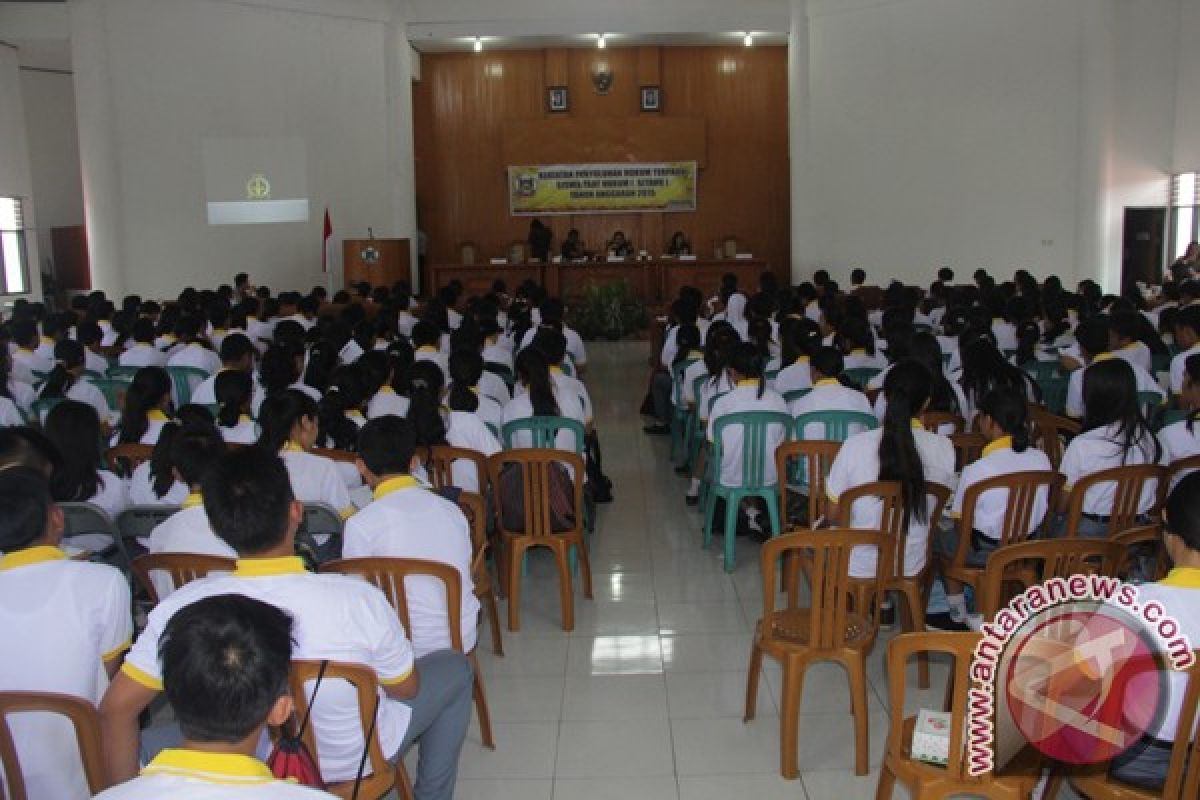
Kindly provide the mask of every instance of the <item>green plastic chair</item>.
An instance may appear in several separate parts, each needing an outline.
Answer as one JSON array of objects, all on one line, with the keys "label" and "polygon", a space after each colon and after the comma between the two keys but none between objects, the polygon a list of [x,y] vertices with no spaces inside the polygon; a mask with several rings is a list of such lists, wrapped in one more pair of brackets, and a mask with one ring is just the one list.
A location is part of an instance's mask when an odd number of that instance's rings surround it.
[{"label": "green plastic chair", "polygon": [[529,432],[532,436],[532,447],[540,449],[556,449],[556,436],[562,429],[570,430],[575,436],[577,454],[584,457],[585,439],[585,432],[583,424],[577,420],[558,416],[536,416],[507,422],[503,425],[502,432],[503,442],[505,449],[513,449],[514,434],[521,431]]},{"label": "green plastic chair", "polygon": [[1061,374],[1056,374],[1051,377],[1035,380],[1041,392],[1043,404],[1053,413],[1060,416],[1065,415],[1066,401],[1068,392],[1069,376]]},{"label": "green plastic chair", "polygon": [[882,369],[871,367],[859,367],[844,370],[843,374],[850,380],[859,386],[864,387],[874,378],[882,372]]},{"label": "green plastic chair", "polygon": [[141,367],[129,366],[121,366],[110,367],[107,371],[107,375],[108,379],[123,380],[127,382],[131,382]]},{"label": "green plastic chair", "polygon": [[84,378],[90,381],[101,380],[105,379],[106,375],[96,371],[85,369],[82,374]]},{"label": "green plastic chair", "polygon": [[768,385],[772,384],[777,378],[779,374],[780,370],[768,370],[764,372],[764,380]]},{"label": "green plastic chair", "polygon": [[63,397],[38,399],[31,404],[31,412],[34,419],[39,426],[43,424],[49,412],[60,403],[68,398]]},{"label": "green plastic chair", "polygon": [[1162,413],[1157,430],[1161,430],[1166,427],[1173,424],[1187,419],[1189,412],[1184,409],[1167,409]]},{"label": "green plastic chair", "polygon": [[559,366],[563,373],[571,377],[576,377],[576,372],[575,367],[573,362],[568,355]]},{"label": "green plastic chair", "polygon": [[1161,354],[1152,354],[1151,359],[1152,361],[1151,374],[1155,375],[1160,372],[1169,372],[1172,354],[1169,352]]},{"label": "green plastic chair", "polygon": [[710,377],[706,374],[697,376],[693,380],[693,397],[697,399],[688,416],[685,437],[687,448],[685,455],[685,466],[694,464],[704,437],[704,430],[700,427],[699,408],[699,402],[703,384]]},{"label": "green plastic chair", "polygon": [[1062,371],[1058,362],[1054,361],[1050,361],[1032,360],[1022,365],[1022,369],[1040,385],[1042,381],[1049,380],[1062,376]]},{"label": "green plastic chair", "polygon": [[98,389],[103,393],[111,410],[116,411],[121,411],[123,393],[129,388],[130,380],[120,379],[97,379],[89,381]]},{"label": "green plastic chair", "polygon": [[794,437],[799,440],[806,440],[805,430],[808,425],[819,424],[824,426],[825,435],[821,438],[825,440],[843,442],[850,436],[850,426],[859,426],[866,430],[873,430],[879,426],[877,418],[871,413],[843,410],[823,410],[804,413],[797,416],[794,422]]},{"label": "green plastic chair", "polygon": [[1165,402],[1165,398],[1161,394],[1151,391],[1137,391],[1138,403],[1146,420],[1152,420],[1161,405]]},{"label": "green plastic chair", "polygon": [[793,390],[787,392],[783,394],[784,399],[789,405],[793,402],[802,398],[809,394],[812,390],[811,386],[810,388],[806,388]]},{"label": "green plastic chair", "polygon": [[165,368],[171,378],[174,390],[174,397],[177,408],[190,403],[194,386],[197,386],[209,377],[209,373],[205,370],[196,367],[178,366],[169,366]]},{"label": "green plastic chair", "polygon": [[[790,415],[778,412],[760,411],[727,413],[714,422],[714,436],[710,463],[711,485],[705,501],[703,546],[706,550],[710,546],[717,499],[722,498],[725,502],[725,572],[732,572],[735,567],[735,538],[738,509],[742,498],[761,497],[767,505],[772,537],[781,534],[780,512],[777,495],[777,482],[766,483],[765,466],[768,460],[774,461],[774,452],[769,450],[767,440],[769,429],[776,424],[782,427],[784,441],[788,438],[792,423]],[[723,486],[720,480],[720,468],[723,458],[723,431],[734,426],[740,426],[743,432],[742,455],[742,479],[738,486]]]},{"label": "green plastic chair", "polygon": [[671,369],[673,386],[672,393],[673,416],[671,426],[671,438],[670,459],[673,463],[677,463],[681,452],[685,451],[687,447],[687,428],[690,412],[682,403],[683,376],[687,368],[694,364],[697,359],[689,359],[673,365]]}]

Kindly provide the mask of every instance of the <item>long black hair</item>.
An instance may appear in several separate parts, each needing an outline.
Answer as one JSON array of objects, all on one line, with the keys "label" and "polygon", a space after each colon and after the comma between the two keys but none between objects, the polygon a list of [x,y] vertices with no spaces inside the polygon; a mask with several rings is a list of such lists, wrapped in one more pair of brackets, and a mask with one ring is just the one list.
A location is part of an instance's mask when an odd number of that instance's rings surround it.
[{"label": "long black hair", "polygon": [[475,412],[479,406],[479,402],[477,385],[483,373],[483,359],[479,353],[471,350],[456,350],[450,355],[448,366],[451,382],[446,401],[447,407],[453,411]]},{"label": "long black hair", "polygon": [[914,435],[912,422],[924,409],[928,400],[931,377],[928,368],[915,361],[904,361],[893,366],[886,374],[883,389],[887,401],[878,453],[880,467],[879,481],[898,481],[901,485],[904,505],[903,522],[906,529],[912,520],[923,523],[928,519],[924,469]]},{"label": "long black hair", "polygon": [[969,403],[976,403],[989,392],[995,388],[1006,387],[1016,390],[1027,396],[1032,392],[1035,397],[1040,397],[1040,389],[1025,372],[1009,363],[998,350],[989,338],[981,337],[968,344],[961,352],[963,368],[960,384]]},{"label": "long black hair", "polygon": [[242,414],[247,413],[253,398],[253,380],[250,374],[240,370],[227,369],[219,373],[214,381],[214,396],[219,408],[217,415],[217,421],[220,426],[232,428],[238,425]]},{"label": "long black hair", "polygon": [[779,334],[781,341],[781,365],[785,367],[795,364],[801,357],[811,357],[821,343],[820,331],[817,324],[806,318],[802,319],[791,317],[785,319],[780,323]]},{"label": "long black hair", "polygon": [[875,339],[867,321],[857,317],[846,317],[839,328],[837,337],[841,344],[843,351],[848,354],[857,349],[863,349],[869,355],[875,355]]},{"label": "long black hair", "polygon": [[[1085,411],[1082,427],[1084,432],[1112,425],[1116,426],[1117,444],[1122,450],[1122,464],[1126,463],[1129,451],[1136,446],[1147,456],[1146,463],[1157,463],[1161,455],[1161,446],[1149,427],[1138,402],[1136,377],[1131,366],[1123,359],[1111,358],[1089,364],[1083,375],[1083,395]],[[1154,452],[1146,452],[1147,439]]]},{"label": "long black hair", "polygon": [[698,327],[694,324],[683,324],[677,329],[676,340],[677,349],[675,357],[672,363],[672,369],[679,365],[692,359],[691,353],[700,347],[701,339]]},{"label": "long black hair", "polygon": [[354,451],[357,447],[359,426],[347,416],[351,412],[361,412],[366,401],[365,384],[360,370],[353,366],[341,366],[334,371],[327,391],[318,406],[319,441],[338,449]]},{"label": "long black hair", "polygon": [[46,417],[43,432],[59,451],[62,460],[55,468],[50,481],[51,494],[56,502],[86,502],[97,493],[100,483],[99,473],[102,463],[100,444],[100,421],[96,410],[88,404],[66,400],[57,404]]},{"label": "long black hair", "polygon": [[830,346],[824,346],[817,349],[811,358],[810,365],[812,370],[818,372],[826,378],[837,380],[842,386],[861,391],[861,387],[851,381],[844,373],[844,357],[838,348]]},{"label": "long black hair", "polygon": [[993,390],[983,397],[979,404],[979,412],[988,416],[1006,434],[1012,438],[1012,450],[1017,453],[1024,452],[1030,445],[1030,432],[1028,424],[1028,403],[1023,395],[1009,387],[1001,387]]},{"label": "long black hair", "polygon": [[297,362],[300,355],[295,347],[283,344],[274,344],[268,348],[261,361],[259,371],[260,381],[265,393],[268,397],[288,390],[300,377],[300,371]]},{"label": "long black hair", "polygon": [[73,339],[62,339],[57,342],[54,349],[55,365],[46,378],[39,396],[42,399],[63,398],[79,379],[73,370],[82,368],[85,363],[85,353],[83,345]]},{"label": "long black hair", "polygon": [[[1185,375],[1189,382],[1200,387],[1200,354],[1196,354],[1188,357],[1185,361]],[[1187,419],[1187,429],[1189,433],[1193,433],[1193,427],[1196,420],[1200,418],[1200,404],[1197,407],[1189,411]]]},{"label": "long black hair", "polygon": [[415,430],[418,445],[425,446],[445,444],[446,429],[445,422],[441,414],[441,394],[444,384],[444,376],[439,366],[431,361],[422,360],[415,363],[411,369],[409,393],[410,404],[407,415]]},{"label": "long black hair", "polygon": [[941,348],[936,336],[927,332],[920,332],[913,335],[909,344],[909,357],[925,366],[931,377],[929,404],[929,410],[953,413],[961,416],[965,414],[965,410],[960,408],[957,394],[944,374]]},{"label": "long black hair", "polygon": [[732,350],[728,366],[729,370],[739,375],[744,380],[757,380],[757,387],[756,398],[762,398],[765,388],[765,367],[766,359],[757,346],[750,342],[741,342]]},{"label": "long black hair", "polygon": [[118,426],[120,443],[138,443],[149,428],[148,412],[169,405],[172,386],[170,377],[166,370],[159,367],[143,367],[136,372],[133,380],[126,392]]},{"label": "long black hair", "polygon": [[306,418],[316,420],[318,415],[317,403],[305,393],[294,389],[289,389],[272,395],[268,395],[260,407],[258,421],[260,431],[256,446],[270,453],[279,453],[290,440],[293,429],[297,423]]},{"label": "long black hair", "polygon": [[549,374],[549,366],[543,354],[535,348],[527,347],[517,355],[514,366],[517,375],[528,391],[534,416],[560,416],[560,409],[554,391],[554,387]]}]

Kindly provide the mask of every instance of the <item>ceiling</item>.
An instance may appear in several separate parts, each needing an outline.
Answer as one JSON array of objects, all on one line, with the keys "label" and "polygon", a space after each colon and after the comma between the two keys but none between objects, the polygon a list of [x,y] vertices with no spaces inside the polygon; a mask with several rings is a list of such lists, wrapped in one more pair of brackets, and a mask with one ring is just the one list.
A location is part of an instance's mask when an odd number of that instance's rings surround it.
[{"label": "ceiling", "polygon": [[[605,32],[606,44],[610,47],[664,46],[719,46],[742,45],[746,31],[722,33],[626,34]],[[597,47],[597,33],[579,35],[559,35],[507,37],[482,37],[484,50],[512,50],[568,47],[572,48]],[[418,35],[410,38],[411,45],[421,53],[460,52],[473,50],[474,37],[423,38]],[[753,32],[755,45],[787,45],[787,35],[782,33]]]}]

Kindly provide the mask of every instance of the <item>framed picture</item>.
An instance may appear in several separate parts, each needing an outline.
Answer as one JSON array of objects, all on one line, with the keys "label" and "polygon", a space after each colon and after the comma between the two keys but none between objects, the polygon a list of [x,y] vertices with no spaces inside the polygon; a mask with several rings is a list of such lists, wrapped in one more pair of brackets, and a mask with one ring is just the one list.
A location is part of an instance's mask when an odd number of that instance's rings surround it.
[{"label": "framed picture", "polygon": [[550,112],[565,112],[569,109],[568,90],[567,86],[554,86],[547,89],[547,107]]},{"label": "framed picture", "polygon": [[643,86],[640,90],[640,103],[641,111],[646,112],[656,112],[661,111],[662,106],[661,87],[657,86]]}]

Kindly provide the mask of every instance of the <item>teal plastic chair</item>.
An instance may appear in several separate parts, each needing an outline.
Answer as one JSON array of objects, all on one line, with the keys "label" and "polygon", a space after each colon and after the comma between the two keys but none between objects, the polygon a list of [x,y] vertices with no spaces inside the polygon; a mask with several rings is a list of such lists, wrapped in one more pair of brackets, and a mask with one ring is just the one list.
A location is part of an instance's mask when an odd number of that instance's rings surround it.
[{"label": "teal plastic chair", "polygon": [[1033,360],[1022,365],[1022,369],[1040,385],[1044,380],[1050,380],[1063,375],[1059,362],[1054,361],[1049,361]]},{"label": "teal plastic chair", "polygon": [[1168,409],[1162,413],[1157,430],[1161,430],[1166,427],[1173,424],[1187,419],[1189,411],[1183,409]]},{"label": "teal plastic chair", "polygon": [[209,377],[209,373],[205,370],[196,367],[178,366],[170,366],[165,368],[171,378],[174,391],[174,397],[177,407],[181,407],[190,403],[193,389]]},{"label": "teal plastic chair", "polygon": [[107,375],[91,370],[85,369],[82,374],[84,378],[90,381],[101,380],[105,379]]},{"label": "teal plastic chair", "polygon": [[1153,420],[1156,413],[1165,401],[1164,396],[1152,391],[1137,391],[1138,403],[1146,420]]},{"label": "teal plastic chair", "polygon": [[806,440],[805,429],[811,424],[820,424],[824,426],[825,435],[821,438],[828,441],[844,442],[850,435],[850,426],[859,426],[866,430],[872,430],[878,427],[878,419],[871,413],[843,410],[823,410],[804,413],[797,416],[794,422],[794,435],[797,440]]},{"label": "teal plastic chair", "polygon": [[768,385],[773,383],[777,378],[779,374],[780,370],[769,370],[764,372],[764,380]]},{"label": "teal plastic chair", "polygon": [[1172,355],[1170,352],[1159,354],[1152,354],[1151,358],[1152,362],[1151,373],[1155,375],[1160,372],[1169,372]]},{"label": "teal plastic chair", "polygon": [[502,432],[503,442],[505,449],[513,449],[514,434],[518,432],[529,432],[532,436],[532,447],[539,449],[556,449],[556,435],[565,428],[575,434],[576,452],[581,458],[584,454],[585,440],[585,432],[583,424],[577,420],[556,416],[536,416],[507,422],[503,425]]},{"label": "teal plastic chair", "polygon": [[874,378],[882,372],[882,369],[871,367],[859,367],[844,370],[843,374],[850,380],[859,386],[864,387]]},{"label": "teal plastic chair", "polygon": [[688,416],[685,437],[687,448],[684,465],[686,466],[695,464],[698,453],[704,437],[704,430],[700,427],[699,405],[702,387],[704,383],[710,377],[705,374],[693,378],[693,397],[697,399]]},{"label": "teal plastic chair", "polygon": [[811,388],[807,388],[792,390],[783,394],[784,399],[789,405],[793,402],[802,398],[809,394],[813,390]]},{"label": "teal plastic chair", "polygon": [[103,393],[105,397],[109,407],[113,411],[121,411],[123,396],[130,384],[130,380],[118,379],[95,379],[90,381],[93,385]]},{"label": "teal plastic chair", "polygon": [[670,459],[673,463],[677,463],[681,453],[685,453],[688,444],[687,435],[687,428],[690,411],[683,405],[682,398],[683,376],[687,368],[695,363],[696,359],[689,359],[673,365],[671,370],[673,387],[672,394],[673,416],[671,426],[671,438]]},{"label": "teal plastic chair", "polygon": [[132,381],[136,374],[141,368],[132,366],[114,366],[107,369],[107,378],[117,380],[123,380],[127,383]]},{"label": "teal plastic chair", "polygon": [[1069,377],[1060,373],[1053,376],[1036,381],[1042,396],[1042,403],[1054,414],[1061,416],[1065,414],[1066,401],[1069,383]]},{"label": "teal plastic chair", "polygon": [[[742,499],[749,497],[761,497],[766,503],[772,536],[777,536],[782,532],[777,494],[777,481],[766,483],[765,467],[768,462],[774,463],[774,451],[768,447],[768,433],[773,426],[781,426],[784,441],[788,438],[792,423],[790,415],[778,412],[760,411],[727,413],[715,421],[710,465],[711,483],[705,502],[705,518],[703,544],[705,550],[710,546],[717,499],[725,499],[725,572],[732,572],[735,567],[735,536],[738,510]],[[738,486],[723,486],[720,480],[720,468],[724,453],[723,434],[726,429],[735,426],[742,427],[742,478]]]}]

